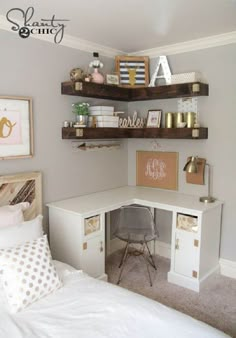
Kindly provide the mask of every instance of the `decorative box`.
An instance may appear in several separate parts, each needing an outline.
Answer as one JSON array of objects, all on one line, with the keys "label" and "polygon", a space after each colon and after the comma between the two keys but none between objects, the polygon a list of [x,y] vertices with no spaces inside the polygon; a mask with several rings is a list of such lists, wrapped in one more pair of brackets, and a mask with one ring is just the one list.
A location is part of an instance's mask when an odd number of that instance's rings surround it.
[{"label": "decorative box", "polygon": [[177,228],[180,229],[191,232],[197,232],[198,230],[198,218],[194,216],[190,215],[184,214],[179,213],[177,216]]},{"label": "decorative box", "polygon": [[114,106],[91,106],[90,108],[89,106],[89,111],[90,115],[96,116],[99,115],[108,115],[112,116],[114,112]]},{"label": "decorative box", "polygon": [[90,127],[94,126],[95,123],[96,127],[111,127],[118,128],[119,124],[119,117],[117,116],[110,116],[100,115],[98,116],[89,116],[88,123],[88,127]]},{"label": "decorative box", "polygon": [[201,80],[201,74],[197,72],[188,72],[190,73],[185,73],[175,74],[171,75],[171,84],[187,83],[196,82],[200,82]]}]

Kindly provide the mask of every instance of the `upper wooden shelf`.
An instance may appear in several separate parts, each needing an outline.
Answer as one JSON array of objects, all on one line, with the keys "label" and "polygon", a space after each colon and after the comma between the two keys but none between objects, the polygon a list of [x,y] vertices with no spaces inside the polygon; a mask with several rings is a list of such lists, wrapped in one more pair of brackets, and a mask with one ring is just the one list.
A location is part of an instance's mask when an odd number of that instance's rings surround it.
[{"label": "upper wooden shelf", "polygon": [[[105,139],[128,138],[155,138],[178,139],[193,139],[192,134],[192,128],[70,128],[66,128],[62,127],[62,139]],[[208,128],[199,128],[199,137],[196,139],[208,139]]]},{"label": "upper wooden shelf", "polygon": [[90,82],[63,82],[61,85],[61,93],[65,95],[81,96],[122,101],[136,101],[153,100],[160,99],[179,98],[183,97],[204,96],[208,96],[209,92],[208,84],[200,83],[201,82],[187,83],[152,87],[126,88],[112,85],[98,84]]}]

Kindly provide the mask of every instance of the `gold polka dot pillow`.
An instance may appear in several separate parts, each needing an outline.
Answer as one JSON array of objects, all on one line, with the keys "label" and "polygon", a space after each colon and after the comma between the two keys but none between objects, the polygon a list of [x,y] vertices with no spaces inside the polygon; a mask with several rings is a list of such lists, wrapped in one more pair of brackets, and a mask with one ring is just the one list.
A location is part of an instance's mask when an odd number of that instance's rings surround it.
[{"label": "gold polka dot pillow", "polygon": [[30,304],[49,294],[53,291],[61,287],[61,282],[52,261],[52,259],[46,235],[45,235],[37,239],[27,242],[22,245],[17,246],[13,248],[1,249],[0,252],[0,265],[3,271],[2,277],[3,287],[8,303],[12,312],[16,312],[21,310]]}]

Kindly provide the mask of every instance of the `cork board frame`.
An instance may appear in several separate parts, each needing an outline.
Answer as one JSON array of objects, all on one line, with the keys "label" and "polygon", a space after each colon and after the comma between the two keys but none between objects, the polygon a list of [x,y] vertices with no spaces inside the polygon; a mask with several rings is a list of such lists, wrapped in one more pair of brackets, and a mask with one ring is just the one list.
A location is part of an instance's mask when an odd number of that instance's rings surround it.
[{"label": "cork board frame", "polygon": [[167,152],[145,151],[136,151],[136,185],[139,186],[153,187],[163,189],[174,190],[178,190],[178,152]]}]

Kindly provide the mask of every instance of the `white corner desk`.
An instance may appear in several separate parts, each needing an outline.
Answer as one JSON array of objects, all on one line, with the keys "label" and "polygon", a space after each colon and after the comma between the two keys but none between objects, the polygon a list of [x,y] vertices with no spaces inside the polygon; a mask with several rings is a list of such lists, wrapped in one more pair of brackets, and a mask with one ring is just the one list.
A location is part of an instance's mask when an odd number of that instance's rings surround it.
[{"label": "white corner desk", "polygon": [[139,204],[153,208],[167,210],[172,212],[171,264],[170,270],[168,274],[168,281],[198,292],[206,278],[219,269],[219,253],[221,218],[222,202],[218,201],[208,204],[200,203],[198,197],[175,192],[143,187],[131,186],[122,187],[59,201],[47,204],[49,208],[49,228],[50,244],[53,258],[60,260],[73,266],[78,269],[82,269],[90,275],[97,278],[105,278],[105,252],[104,248],[105,238],[105,214],[124,205]]}]

